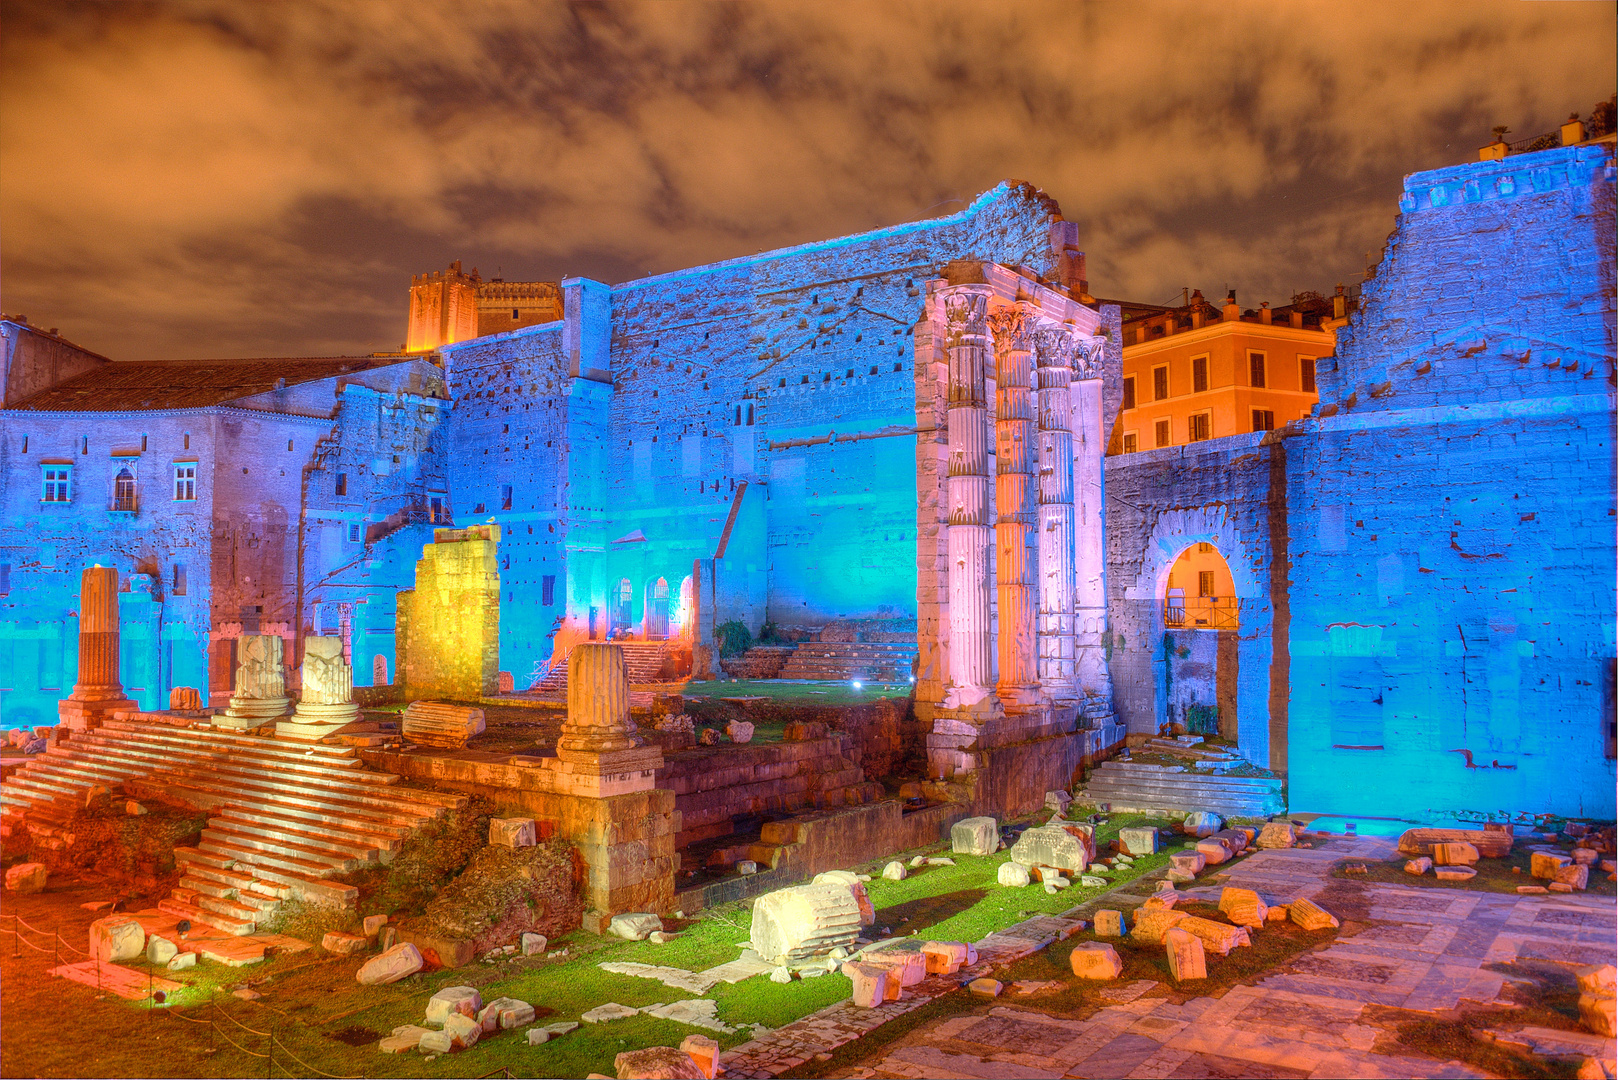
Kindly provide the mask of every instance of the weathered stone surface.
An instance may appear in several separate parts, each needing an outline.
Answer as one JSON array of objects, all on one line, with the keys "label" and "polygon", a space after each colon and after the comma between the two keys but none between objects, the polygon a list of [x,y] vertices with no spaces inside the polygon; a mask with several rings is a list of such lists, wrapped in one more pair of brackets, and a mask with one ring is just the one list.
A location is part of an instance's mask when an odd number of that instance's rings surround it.
[{"label": "weathered stone surface", "polygon": [[1119,843],[1120,851],[1131,856],[1139,856],[1155,854],[1158,849],[1158,832],[1155,828],[1124,828],[1119,831]]},{"label": "weathered stone surface", "polygon": [[184,970],[196,966],[198,959],[198,954],[194,952],[182,952],[177,954],[168,961],[166,969],[172,971]]},{"label": "weathered stone surface", "polygon": [[734,744],[748,744],[752,738],[754,733],[754,723],[732,719],[726,726],[725,733]]},{"label": "weathered stone surface", "polygon": [[660,931],[654,931],[648,935],[647,940],[655,944],[665,944],[679,936],[678,934],[659,930]]},{"label": "weathered stone surface", "polygon": [[1030,869],[1014,861],[1007,861],[999,866],[997,870],[997,881],[999,885],[1009,887],[1018,888],[1027,886],[1031,880]]},{"label": "weathered stone surface", "polygon": [[1228,845],[1223,841],[1211,837],[1197,842],[1195,850],[1203,856],[1206,865],[1218,865],[1228,860],[1232,854]]},{"label": "weathered stone surface", "polygon": [[1556,880],[1556,874],[1562,867],[1572,864],[1571,856],[1559,853],[1535,851],[1531,853],[1530,873],[1533,877],[1548,880]]},{"label": "weathered stone surface", "polygon": [[535,1027],[530,1029],[525,1033],[528,1042],[531,1046],[544,1044],[552,1037],[550,1032],[544,1028],[540,1027]]},{"label": "weathered stone surface", "polygon": [[1416,875],[1421,875],[1433,868],[1433,860],[1429,857],[1424,856],[1406,861],[1404,868],[1405,872]]},{"label": "weathered stone surface", "polygon": [[429,1030],[419,1038],[418,1048],[424,1055],[436,1056],[448,1053],[453,1050],[453,1038],[449,1033],[442,1031]]},{"label": "weathered stone surface", "polygon": [[1172,928],[1192,934],[1201,939],[1206,950],[1220,956],[1226,956],[1233,948],[1249,944],[1248,931],[1243,928],[1212,920],[1190,915],[1175,923]]},{"label": "weathered stone surface", "polygon": [[386,1054],[396,1054],[418,1049],[422,1036],[431,1033],[431,1029],[415,1025],[404,1025],[395,1028],[391,1034],[382,1038],[378,1044],[379,1051]]},{"label": "weathered stone surface", "polygon": [[905,879],[908,875],[908,870],[902,862],[896,860],[888,862],[882,871],[882,876],[885,880],[900,881]]},{"label": "weathered stone surface", "polygon": [[644,940],[651,932],[663,929],[660,917],[653,913],[625,913],[612,916],[608,928],[609,933],[628,940]]},{"label": "weathered stone surface", "polygon": [[1059,816],[1064,816],[1073,801],[1071,794],[1064,790],[1054,790],[1046,793],[1044,808],[1053,811]]},{"label": "weathered stone surface", "polygon": [[1207,858],[1199,851],[1193,849],[1189,851],[1176,852],[1170,855],[1170,862],[1174,868],[1192,876],[1202,871],[1207,865]]},{"label": "weathered stone surface", "polygon": [[1070,956],[1070,964],[1073,974],[1080,978],[1094,980],[1109,980],[1117,978],[1122,972],[1123,964],[1116,950],[1112,945],[1102,942],[1084,942],[1075,947]]},{"label": "weathered stone surface", "polygon": [[537,828],[533,818],[489,818],[489,843],[512,848],[533,847],[537,842]]},{"label": "weathered stone surface", "polygon": [[614,1061],[617,1080],[702,1080],[705,1074],[688,1053],[679,1049],[668,1047],[652,1047],[644,1049],[617,1053]]},{"label": "weathered stone surface", "polygon": [[369,944],[369,940],[365,936],[339,931],[326,932],[322,939],[322,946],[326,951],[339,955],[351,955],[365,950]]},{"label": "weathered stone surface", "polygon": [[47,881],[47,871],[43,864],[36,862],[29,862],[15,865],[5,871],[5,890],[23,893],[35,893],[44,891]]},{"label": "weathered stone surface", "polygon": [[1566,884],[1577,890],[1582,890],[1588,887],[1589,866],[1576,864],[1561,867],[1556,872],[1553,879],[1555,883]]},{"label": "weathered stone surface", "polygon": [[179,949],[173,942],[165,938],[154,935],[148,938],[146,950],[146,956],[149,962],[155,965],[166,965],[179,954]]},{"label": "weathered stone surface", "polygon": [[1477,872],[1473,867],[1461,865],[1446,865],[1435,867],[1434,872],[1436,877],[1440,880],[1457,882],[1468,881],[1475,877]]},{"label": "weathered stone surface", "polygon": [[989,855],[999,849],[999,824],[995,818],[984,816],[963,819],[951,826],[951,849],[954,854]]},{"label": "weathered stone surface", "polygon": [[1133,940],[1145,943],[1161,944],[1168,929],[1188,917],[1186,913],[1171,909],[1155,908],[1151,909],[1143,908],[1135,912],[1135,923],[1130,935]]},{"label": "weathered stone surface", "polygon": [[479,990],[468,986],[446,987],[434,994],[428,1001],[425,1012],[425,1019],[428,1024],[442,1026],[451,1016],[458,1015],[475,1020],[483,1005]]},{"label": "weathered stone surface", "polygon": [[751,929],[751,943],[754,950],[768,963],[795,963],[829,953],[834,947],[850,947],[867,921],[865,913],[870,903],[861,882],[824,881],[820,883],[793,887],[766,894],[755,901]]},{"label": "weathered stone surface", "polygon": [[1277,923],[1289,921],[1289,909],[1287,905],[1272,905],[1268,910],[1266,919],[1267,923]]},{"label": "weathered stone surface", "polygon": [[968,985],[969,992],[977,995],[991,997],[997,997],[1003,992],[1004,986],[1000,981],[987,977],[982,977],[971,981]]},{"label": "weathered stone surface", "polygon": [[508,1029],[532,1023],[537,1012],[533,1006],[518,999],[507,997],[500,997],[485,1004],[477,1015],[484,1034],[490,1034],[503,1029]]},{"label": "weathered stone surface", "polygon": [[1263,926],[1267,918],[1267,906],[1255,891],[1246,889],[1227,887],[1222,891],[1218,907],[1235,925],[1255,928]]},{"label": "weathered stone surface", "polygon": [[581,1014],[580,1019],[585,1023],[597,1024],[639,1015],[640,1010],[622,1005],[615,1002],[608,1002],[596,1007]]},{"label": "weathered stone surface", "polygon": [[1093,849],[1088,851],[1082,836],[1076,835],[1066,827],[1049,825],[1025,830],[1011,848],[1010,859],[1029,868],[1038,865],[1052,866],[1071,874],[1081,873],[1088,867]]},{"label": "weathered stone surface", "polygon": [[1611,963],[1580,966],[1572,969],[1581,993],[1612,997],[1618,993],[1618,967]]},{"label": "weathered stone surface", "polygon": [[1256,840],[1256,846],[1261,849],[1277,849],[1294,847],[1296,840],[1295,829],[1289,821],[1272,821],[1265,823]]},{"label": "weathered stone surface", "polygon": [[379,930],[376,936],[377,947],[380,951],[385,952],[395,947],[399,942],[398,928],[392,925],[384,925]]},{"label": "weathered stone surface", "polygon": [[445,1018],[442,1033],[450,1039],[450,1050],[457,1051],[468,1049],[478,1042],[483,1030],[477,1018],[456,1013]]},{"label": "weathered stone surface", "polygon": [[1469,843],[1457,842],[1436,843],[1432,847],[1432,858],[1435,865],[1442,866],[1474,866],[1480,856],[1477,847]]},{"label": "weathered stone surface", "polygon": [[1613,996],[1600,996],[1587,993],[1580,996],[1578,1002],[1581,1023],[1590,1032],[1610,1039],[1618,1035],[1618,1012],[1614,1012],[1618,1002]]},{"label": "weathered stone surface", "polygon": [[137,920],[127,915],[113,915],[94,921],[89,928],[88,936],[90,956],[103,962],[118,962],[138,958],[143,954],[146,942],[145,930]]},{"label": "weathered stone surface", "polygon": [[1491,825],[1482,830],[1471,830],[1420,828],[1408,830],[1400,836],[1398,851],[1409,856],[1432,855],[1434,844],[1458,842],[1468,843],[1476,847],[1482,857],[1501,858],[1509,856],[1513,839],[1513,832],[1509,825]]},{"label": "weathered stone surface", "polygon": [[929,941],[923,944],[921,949],[928,974],[952,974],[967,962],[968,945],[958,942],[949,942]]},{"label": "weathered stone surface", "polygon": [[865,1008],[873,1008],[882,1003],[887,997],[889,973],[888,968],[879,965],[850,961],[842,964],[840,969],[853,983],[852,999],[854,1005]]},{"label": "weathered stone surface", "polygon": [[915,985],[924,980],[927,974],[926,957],[919,950],[888,948],[886,949],[866,950],[857,958],[862,962],[887,967],[890,973],[890,984],[901,987]]},{"label": "weathered stone surface", "polygon": [[1577,847],[1570,853],[1575,865],[1592,866],[1596,865],[1599,859],[1600,852],[1591,848]]},{"label": "weathered stone surface", "polygon": [[368,938],[376,937],[380,932],[382,927],[388,923],[388,916],[384,914],[364,916],[362,923],[362,932]]},{"label": "weathered stone surface", "polygon": [[1123,937],[1128,931],[1127,920],[1121,911],[1109,909],[1102,909],[1095,912],[1094,929],[1097,937]]},{"label": "weathered stone surface", "polygon": [[1289,917],[1294,923],[1307,930],[1319,930],[1339,927],[1340,923],[1338,919],[1312,901],[1304,898],[1299,898],[1288,905]]},{"label": "weathered stone surface", "polygon": [[707,1080],[714,1080],[718,1073],[720,1049],[719,1044],[711,1038],[700,1035],[689,1035],[682,1040],[679,1049],[687,1054],[700,1071],[700,1075]]},{"label": "weathered stone surface", "polygon": [[1170,887],[1169,889],[1161,889],[1143,901],[1139,910],[1170,910],[1174,908],[1181,898],[1180,894]]},{"label": "weathered stone surface", "polygon": [[748,876],[758,873],[758,866],[755,860],[739,860],[736,865],[737,870],[741,875]]},{"label": "weathered stone surface", "polygon": [[1224,823],[1222,818],[1217,814],[1207,811],[1196,811],[1188,814],[1182,823],[1182,830],[1189,835],[1199,837],[1211,836],[1222,828]]},{"label": "weathered stone surface", "polygon": [[1204,939],[1177,926],[1166,931],[1164,942],[1171,975],[1177,983],[1207,977]]}]

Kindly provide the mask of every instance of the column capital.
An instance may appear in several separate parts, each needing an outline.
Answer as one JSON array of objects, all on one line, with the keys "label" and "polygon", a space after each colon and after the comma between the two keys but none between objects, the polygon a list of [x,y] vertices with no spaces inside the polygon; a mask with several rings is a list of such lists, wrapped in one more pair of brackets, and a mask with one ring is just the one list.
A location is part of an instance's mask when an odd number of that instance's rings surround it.
[{"label": "column capital", "polygon": [[993,334],[997,351],[1017,350],[1028,351],[1032,349],[1036,320],[1019,306],[998,308],[988,318],[989,326]]},{"label": "column capital", "polygon": [[1101,336],[1076,334],[1073,366],[1076,377],[1081,380],[1102,378],[1107,340]]},{"label": "column capital", "polygon": [[989,287],[978,285],[960,285],[941,290],[939,294],[945,319],[946,345],[952,348],[964,344],[967,337],[984,338],[987,334]]},{"label": "column capital", "polygon": [[1077,332],[1073,327],[1050,320],[1040,320],[1035,332],[1035,345],[1037,353],[1037,365],[1041,368],[1072,368],[1078,347]]}]

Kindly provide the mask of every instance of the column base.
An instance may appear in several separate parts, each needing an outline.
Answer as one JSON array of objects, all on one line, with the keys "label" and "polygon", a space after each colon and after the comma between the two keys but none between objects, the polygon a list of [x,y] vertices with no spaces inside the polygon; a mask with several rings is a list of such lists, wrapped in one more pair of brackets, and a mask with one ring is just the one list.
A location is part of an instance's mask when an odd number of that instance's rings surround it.
[{"label": "column base", "polygon": [[127,711],[138,711],[140,707],[135,701],[125,698],[116,698],[96,700],[77,699],[70,697],[58,702],[59,721],[62,726],[74,731],[88,731],[97,728],[111,718],[114,712]]},{"label": "column base", "polygon": [[244,699],[231,697],[226,713],[213,717],[213,727],[237,730],[246,730],[264,726],[285,716],[290,702],[286,697],[263,699]]},{"label": "column base", "polygon": [[601,798],[649,790],[655,787],[655,771],[665,765],[661,749],[654,745],[621,750],[593,752],[558,748],[557,758],[543,759],[543,766],[551,773],[560,793],[595,798]]},{"label": "column base", "polygon": [[275,726],[275,737],[307,741],[316,741],[338,733],[359,719],[359,707],[353,703],[327,704],[310,704],[298,703],[290,720],[279,720]]}]

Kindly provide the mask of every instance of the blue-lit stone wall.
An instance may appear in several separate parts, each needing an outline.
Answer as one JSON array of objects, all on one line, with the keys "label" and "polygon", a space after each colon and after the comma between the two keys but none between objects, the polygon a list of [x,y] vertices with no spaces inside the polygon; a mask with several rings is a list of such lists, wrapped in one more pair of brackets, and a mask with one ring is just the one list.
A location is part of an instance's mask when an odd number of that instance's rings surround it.
[{"label": "blue-lit stone wall", "polygon": [[1610,746],[1614,644],[1613,178],[1610,151],[1593,145],[1522,155],[1407,177],[1400,223],[1354,322],[1341,333],[1335,361],[1321,361],[1321,415],[1289,447],[1291,605],[1290,798],[1293,809],[1411,817],[1458,811],[1528,811],[1613,817],[1615,778]]}]

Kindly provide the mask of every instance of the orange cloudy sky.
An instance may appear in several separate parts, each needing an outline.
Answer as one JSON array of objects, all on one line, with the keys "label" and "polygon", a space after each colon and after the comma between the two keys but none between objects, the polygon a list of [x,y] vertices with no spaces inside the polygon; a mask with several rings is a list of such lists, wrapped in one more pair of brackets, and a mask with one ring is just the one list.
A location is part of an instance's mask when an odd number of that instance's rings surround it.
[{"label": "orange cloudy sky", "polygon": [[944,213],[1008,176],[1040,185],[1078,222],[1096,295],[1163,303],[1187,285],[1211,294],[1233,285],[1245,306],[1356,280],[1391,228],[1403,174],[1472,160],[1496,123],[1533,136],[1614,93],[1615,6],[1610,2],[1460,3],[901,3],[557,4],[370,0],[341,3],[4,4],[0,104],[0,303],[115,358],[328,354],[397,348],[403,339],[409,275],[459,259],[511,280],[583,275],[611,281]]}]

